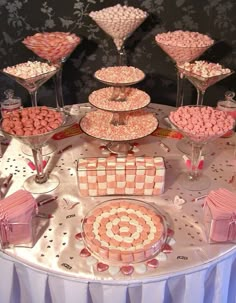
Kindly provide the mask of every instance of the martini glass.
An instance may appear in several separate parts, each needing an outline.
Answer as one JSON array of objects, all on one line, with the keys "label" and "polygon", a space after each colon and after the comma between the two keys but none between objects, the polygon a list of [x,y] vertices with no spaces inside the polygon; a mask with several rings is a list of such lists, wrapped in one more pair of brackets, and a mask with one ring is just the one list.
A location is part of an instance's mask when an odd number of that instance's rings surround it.
[{"label": "martini glass", "polygon": [[17,76],[11,73],[7,72],[7,68],[0,71],[4,74],[15,80],[18,83],[24,87],[29,92],[31,99],[31,103],[33,107],[36,106],[37,106],[37,94],[38,88],[42,85],[58,72],[58,68],[55,66],[53,66],[54,69],[45,73],[40,74],[36,76],[27,78],[21,76]]},{"label": "martini glass", "polygon": [[[81,38],[73,34],[65,32],[52,32],[50,33],[46,32],[38,33],[32,36],[27,37],[23,40],[23,44],[29,49],[31,50],[40,57],[58,66],[58,69],[55,75],[54,82],[55,80],[56,105],[58,110],[64,111],[64,103],[62,87],[62,77],[63,65],[71,54],[81,41]],[[67,112],[67,118],[65,124],[66,127],[75,123],[74,118]]]},{"label": "martini glass", "polygon": [[[193,84],[197,91],[197,98],[196,105],[199,106],[203,105],[203,101],[205,93],[207,89],[208,88],[218,82],[231,75],[235,72],[231,70],[230,69],[227,73],[214,76],[204,77],[198,74],[188,71],[185,69],[178,66],[178,69],[180,73],[184,74],[185,77]],[[189,141],[185,139],[180,140],[177,144],[177,148],[182,152],[185,154],[190,154],[191,152],[191,144],[189,144]],[[210,151],[211,153],[212,148],[209,144],[206,149],[205,147],[203,153],[207,155]]]},{"label": "martini glass", "polygon": [[[54,65],[53,64],[54,70],[44,73],[41,74],[34,77],[24,78],[11,74],[2,70],[3,73],[13,79],[25,88],[26,88],[29,93],[30,94],[32,107],[36,107],[37,105],[37,94],[38,88],[42,85],[58,72],[58,67]],[[52,144],[48,143],[43,149],[43,155],[46,155],[51,153],[55,151],[56,150],[56,146]],[[32,155],[31,153],[31,149],[28,148],[28,146],[24,145],[22,147],[22,152],[27,155]]]},{"label": "martini glass", "polygon": [[[161,49],[174,61],[177,66],[182,64],[186,62],[190,62],[201,56],[208,48],[212,46],[213,43],[205,46],[195,47],[181,46],[177,46],[169,45],[162,43],[158,42],[158,40],[156,37],[156,42]],[[183,106],[184,88],[184,79],[185,75],[184,74],[181,70],[177,69],[177,88],[176,107],[178,107]]]},{"label": "martini glass", "polygon": [[[45,193],[49,192],[53,190],[58,186],[60,182],[59,178],[56,175],[45,173],[43,165],[42,148],[47,142],[60,128],[63,124],[65,120],[64,113],[61,113],[62,117],[62,122],[60,126],[54,129],[42,134],[35,135],[23,136],[12,134],[4,130],[2,126],[2,131],[5,136],[11,137],[16,139],[22,143],[30,147],[32,151],[36,169],[36,174],[29,177],[25,180],[23,185],[26,190],[32,193],[39,194]],[[54,109],[49,109],[52,111],[57,111]]]},{"label": "martini glass", "polygon": [[203,101],[205,93],[207,89],[208,88],[213,85],[234,73],[234,71],[230,70],[226,73],[218,75],[206,77],[193,72],[189,71],[185,69],[180,66],[177,66],[178,69],[180,73],[184,74],[185,77],[193,84],[197,91],[197,100],[196,105],[203,105]]},{"label": "martini glass", "polygon": [[126,65],[126,56],[125,51],[124,44],[126,40],[144,21],[147,18],[148,14],[142,10],[127,6],[122,6],[118,4],[118,5],[104,9],[100,11],[92,12],[89,15],[96,23],[100,28],[112,38],[118,52],[118,56],[117,65]]},{"label": "martini glass", "polygon": [[169,119],[173,126],[187,138],[190,143],[191,147],[191,157],[190,170],[187,172],[181,173],[178,179],[178,181],[182,187],[188,190],[193,191],[199,191],[207,189],[211,183],[211,179],[206,175],[201,173],[198,168],[202,154],[203,148],[210,142],[211,142],[225,134],[228,130],[224,132],[210,135],[211,134],[194,134],[191,130],[185,131],[177,125],[172,120],[170,115]]}]

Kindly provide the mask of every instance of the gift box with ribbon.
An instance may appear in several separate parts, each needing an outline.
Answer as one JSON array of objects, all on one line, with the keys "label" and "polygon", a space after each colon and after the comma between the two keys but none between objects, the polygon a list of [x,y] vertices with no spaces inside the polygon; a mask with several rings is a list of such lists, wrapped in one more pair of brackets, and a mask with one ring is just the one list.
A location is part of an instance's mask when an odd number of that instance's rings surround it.
[{"label": "gift box with ribbon", "polygon": [[32,247],[34,244],[34,219],[37,212],[37,205],[36,201],[32,195],[28,192],[24,190],[19,190],[4,199],[0,200],[0,240],[1,248],[7,248],[17,246]]},{"label": "gift box with ribbon", "polygon": [[209,243],[220,242],[236,242],[236,193],[234,193],[222,188],[210,192],[206,198],[204,202],[204,221],[207,233]]}]

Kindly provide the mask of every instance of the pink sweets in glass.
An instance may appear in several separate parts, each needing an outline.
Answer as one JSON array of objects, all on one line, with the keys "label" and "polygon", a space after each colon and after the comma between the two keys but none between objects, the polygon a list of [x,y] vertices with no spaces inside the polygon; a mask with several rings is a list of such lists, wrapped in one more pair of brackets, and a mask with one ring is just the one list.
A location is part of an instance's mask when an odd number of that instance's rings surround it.
[{"label": "pink sweets in glass", "polygon": [[118,65],[122,65],[125,64],[124,59],[125,54],[124,51],[124,43],[127,38],[138,28],[147,17],[149,15],[141,9],[129,6],[117,4],[117,5],[105,8],[98,11],[94,11],[90,12],[89,16],[95,21],[100,28],[110,36],[111,36],[117,49],[118,53]]},{"label": "pink sweets in glass", "polygon": [[1,122],[1,129],[4,135],[12,137],[25,144],[31,148],[36,168],[36,175],[32,175],[24,181],[24,188],[31,193],[38,193],[36,194],[45,193],[54,190],[59,185],[59,181],[58,177],[52,174],[48,175],[44,170],[42,154],[42,147],[59,129],[63,124],[65,120],[65,117],[63,113],[54,109],[44,106],[40,107],[35,107],[25,108],[7,113]]},{"label": "pink sweets in glass", "polygon": [[81,38],[74,34],[67,32],[45,32],[41,33],[37,33],[31,36],[28,36],[22,41],[25,46],[31,50],[40,57],[50,62],[59,66],[59,68],[56,74],[56,79],[55,83],[56,87],[56,103],[58,109],[63,110],[64,108],[64,104],[62,88],[62,65],[67,59],[76,47],[81,41]]},{"label": "pink sweets in glass", "polygon": [[130,264],[144,261],[153,257],[159,253],[166,240],[166,221],[160,212],[150,204],[138,200],[137,199],[114,199],[99,204],[89,211],[82,223],[84,243],[95,257],[109,262],[109,264]]},{"label": "pink sweets in glass", "polygon": [[18,83],[28,90],[31,97],[32,106],[37,106],[37,89],[53,76],[58,71],[58,67],[54,65],[49,64],[45,62],[35,61],[28,61],[12,66],[8,66],[1,71],[6,75],[14,79]]},{"label": "pink sweets in glass", "polygon": [[[167,53],[177,65],[187,62],[191,62],[200,56],[210,47],[214,44],[214,40],[207,36],[198,32],[185,31],[179,30],[164,33],[160,33],[155,36],[155,40],[157,44],[161,47],[163,51]],[[179,70],[177,73],[177,90],[176,107],[183,106],[183,82],[184,76]]]},{"label": "pink sweets in glass", "polygon": [[225,78],[231,75],[234,72],[228,68],[223,67],[221,64],[217,63],[209,62],[202,60],[198,60],[191,63],[187,62],[177,65],[178,70],[185,75],[190,82],[194,85],[197,90],[197,100],[196,105],[203,105],[203,100],[206,89],[211,86]]},{"label": "pink sweets in glass", "polygon": [[184,106],[177,109],[177,110],[170,113],[169,118],[172,124],[190,140],[192,147],[192,152],[190,170],[188,174],[185,173],[181,174],[179,181],[183,187],[189,190],[200,190],[207,189],[210,184],[210,180],[207,176],[199,174],[198,165],[201,158],[203,146],[209,142],[223,135],[233,128],[235,123],[234,119],[226,113],[222,111],[217,110],[207,106]]}]

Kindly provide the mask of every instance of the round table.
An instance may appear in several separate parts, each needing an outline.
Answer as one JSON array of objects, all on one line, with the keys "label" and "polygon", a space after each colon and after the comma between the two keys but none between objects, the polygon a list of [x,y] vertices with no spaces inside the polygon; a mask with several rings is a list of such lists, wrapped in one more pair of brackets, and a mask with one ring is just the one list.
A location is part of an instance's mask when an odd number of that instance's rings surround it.
[{"label": "round table", "polygon": [[[54,138],[59,150],[66,150],[61,153],[56,152],[52,154],[46,168],[59,176],[61,182],[59,187],[53,192],[39,197],[35,195],[37,199],[52,195],[57,195],[58,199],[51,203],[40,207],[40,212],[54,215],[51,219],[37,218],[36,242],[33,248],[15,247],[0,251],[0,262],[2,277],[0,284],[0,302],[9,303],[52,303],[69,302],[94,303],[123,302],[132,303],[173,302],[177,303],[190,302],[214,302],[224,303],[235,302],[236,298],[235,284],[236,280],[236,249],[234,244],[230,243],[209,244],[203,220],[202,199],[195,200],[195,198],[207,195],[209,191],[221,187],[234,190],[230,181],[234,173],[232,144],[235,138],[219,138],[214,143],[214,150],[205,157],[204,167],[205,173],[211,177],[211,186],[206,190],[197,192],[185,190],[179,186],[177,179],[179,172],[186,169],[182,155],[176,147],[177,138],[172,134],[160,129],[149,136],[139,140],[134,154],[138,156],[144,155],[164,157],[166,169],[165,184],[165,192],[159,196],[138,196],[132,197],[155,205],[164,212],[168,220],[170,229],[174,230],[174,235],[169,238],[171,251],[160,254],[158,268],[151,268],[138,264],[134,264],[134,272],[130,275],[125,275],[120,271],[116,274],[109,270],[100,272],[96,269],[99,261],[92,257],[85,258],[80,255],[80,251],[84,246],[83,242],[75,238],[76,234],[81,231],[81,220],[90,208],[100,202],[110,199],[112,197],[79,197],[78,192],[76,168],[76,160],[80,157],[104,157],[100,147],[105,144],[100,140],[91,138],[81,132],[79,125],[76,124],[62,131]],[[12,140],[0,160],[1,164],[1,178],[13,173],[13,183],[7,194],[8,195],[22,188],[23,180],[29,175],[34,173],[26,163],[29,156],[24,155],[21,150],[21,145],[17,140]],[[154,111],[160,122],[173,108],[164,105],[150,104],[147,110]],[[186,201],[181,210],[176,206],[173,201],[177,195]],[[170,148],[169,153],[160,147],[160,141]]]}]

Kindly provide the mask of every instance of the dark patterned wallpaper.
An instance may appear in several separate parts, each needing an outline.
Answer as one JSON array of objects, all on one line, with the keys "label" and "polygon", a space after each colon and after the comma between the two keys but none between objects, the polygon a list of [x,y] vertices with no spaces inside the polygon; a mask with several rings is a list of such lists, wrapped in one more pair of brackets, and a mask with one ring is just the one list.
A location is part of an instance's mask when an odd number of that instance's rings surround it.
[{"label": "dark patterned wallpaper", "polygon": [[[133,34],[126,42],[126,47],[129,64],[141,68],[147,75],[145,80],[137,85],[151,96],[153,102],[175,105],[176,87],[176,76],[174,64],[156,44],[154,38],[157,33],[179,29],[202,32],[209,35],[218,41],[213,47],[204,54],[202,58],[215,62],[218,62],[236,71],[236,0],[230,0],[130,0],[124,1],[102,0],[69,0],[65,1],[49,0],[44,1],[24,0],[0,0],[0,26],[1,30],[0,49],[0,68],[38,58],[20,42],[25,36],[44,31],[71,31],[84,39],[64,65],[63,74],[63,91],[66,104],[87,102],[88,95],[94,90],[103,86],[93,78],[93,73],[101,67],[114,65],[116,61],[116,50],[111,38],[106,35],[87,14],[91,11],[114,5],[118,3],[141,8],[149,13],[149,17]],[[208,89],[205,96],[205,103],[215,105],[218,100],[223,98],[225,91],[230,90],[235,90],[236,78],[235,74]],[[30,105],[29,97],[26,90],[5,76],[0,74],[0,98],[3,99],[3,92],[8,88],[13,88],[22,99],[24,105]],[[39,89],[38,96],[39,104],[55,105],[53,80],[50,80]],[[186,84],[185,91],[185,104],[195,103],[197,93],[190,83]]]}]

